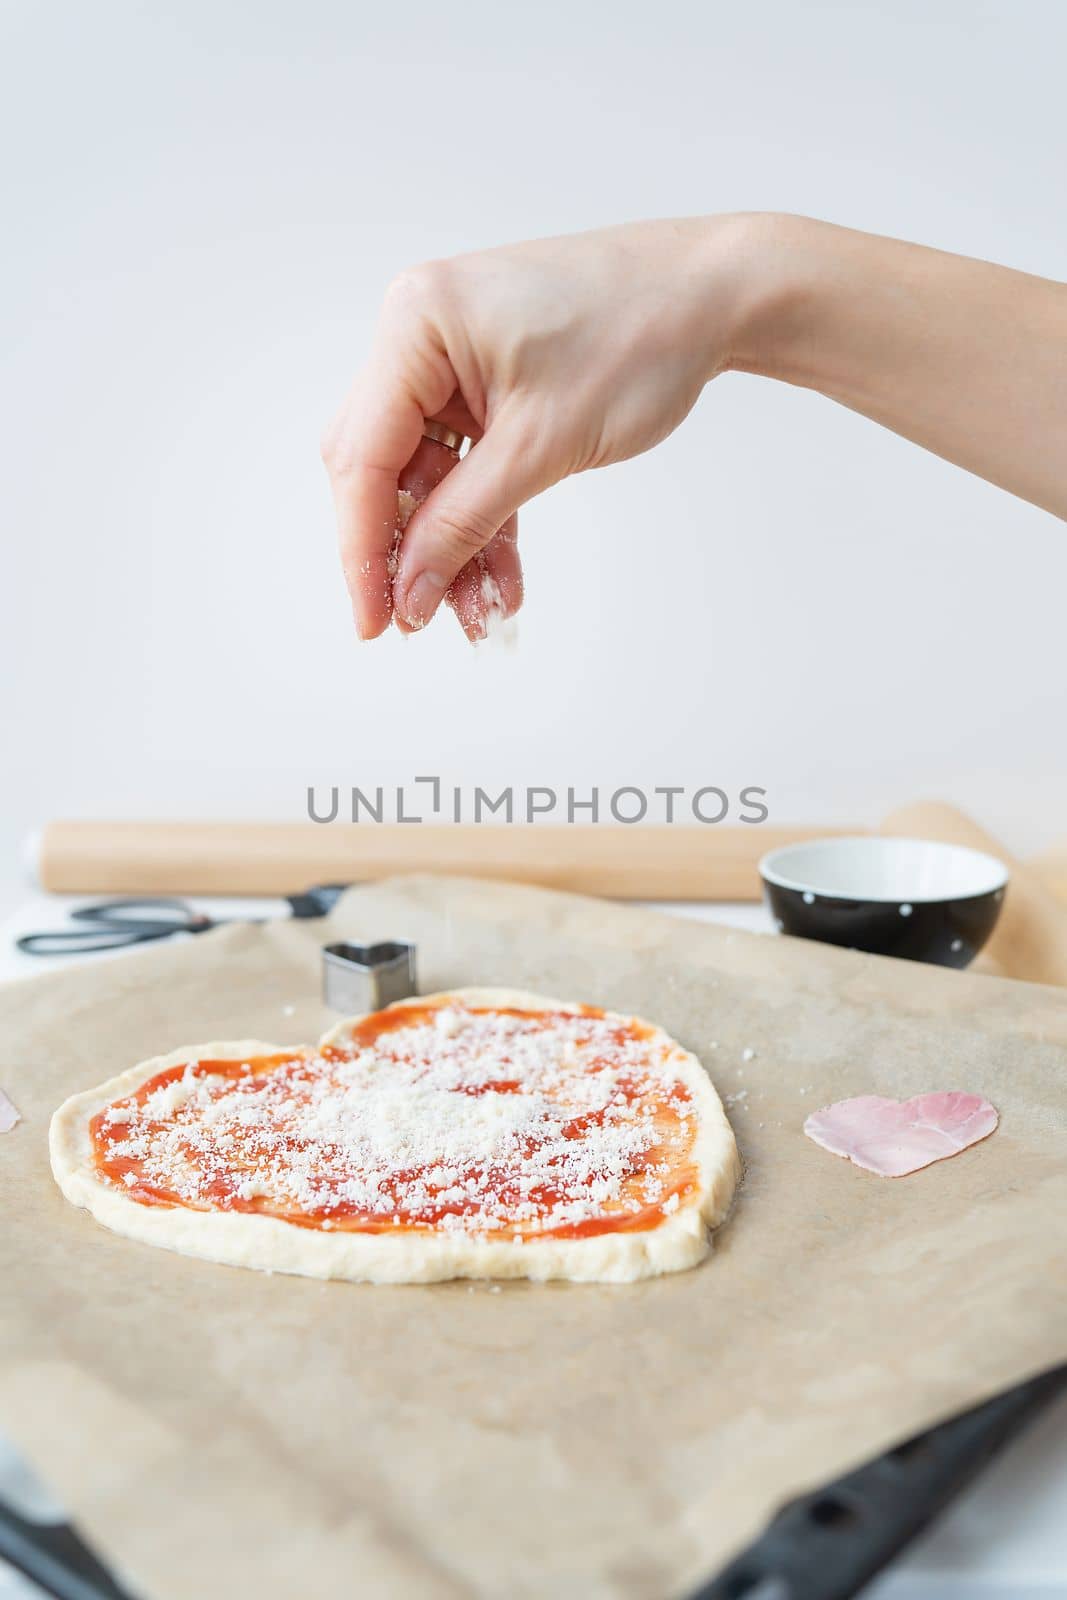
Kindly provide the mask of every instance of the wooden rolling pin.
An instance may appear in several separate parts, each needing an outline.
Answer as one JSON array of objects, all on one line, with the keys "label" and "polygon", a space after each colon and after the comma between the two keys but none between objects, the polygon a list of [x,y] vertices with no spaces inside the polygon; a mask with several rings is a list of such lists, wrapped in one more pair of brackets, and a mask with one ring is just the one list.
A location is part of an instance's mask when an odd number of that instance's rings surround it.
[{"label": "wooden rolling pin", "polygon": [[641,900],[759,900],[758,861],[765,852],[793,841],[813,839],[850,830],[767,826],[577,825],[361,825],[298,823],[203,823],[55,821],[44,828],[37,847],[37,877],[46,890],[65,893],[274,895],[296,893],[316,883],[357,883],[401,873],[445,873],[505,879],[600,896]]},{"label": "wooden rolling pin", "polygon": [[1033,858],[1028,858],[1027,866],[1041,881],[1049,892],[1061,902],[1067,904],[1067,845],[1059,844]]}]

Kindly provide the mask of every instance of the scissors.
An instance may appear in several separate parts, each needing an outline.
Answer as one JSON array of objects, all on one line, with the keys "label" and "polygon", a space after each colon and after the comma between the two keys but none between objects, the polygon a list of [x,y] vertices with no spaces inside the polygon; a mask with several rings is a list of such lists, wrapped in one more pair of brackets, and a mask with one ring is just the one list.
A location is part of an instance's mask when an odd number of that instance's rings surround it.
[{"label": "scissors", "polygon": [[[63,930],[33,932],[16,938],[16,947],[24,953],[39,956],[83,954],[132,946],[180,934],[198,934],[232,921],[257,921],[266,919],[248,918],[212,919],[176,897],[117,899],[89,904],[71,911],[71,918],[80,926]],[[302,919],[327,915],[346,885],[318,885],[304,893],[285,897],[293,917]]]}]

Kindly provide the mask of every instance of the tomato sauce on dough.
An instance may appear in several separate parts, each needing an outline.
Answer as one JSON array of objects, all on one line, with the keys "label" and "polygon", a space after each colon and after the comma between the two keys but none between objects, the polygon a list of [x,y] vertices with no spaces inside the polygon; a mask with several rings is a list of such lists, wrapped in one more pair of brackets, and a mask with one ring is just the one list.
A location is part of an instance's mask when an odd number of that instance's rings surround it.
[{"label": "tomato sauce on dough", "polygon": [[195,1058],[165,1069],[94,1116],[90,1125],[93,1162],[101,1177],[140,1204],[269,1216],[303,1228],[361,1232],[456,1232],[498,1238],[575,1238],[654,1228],[695,1193],[697,1116],[689,1090],[675,1068],[681,1051],[647,1025],[589,1008],[551,1012],[461,1004],[413,1001],[360,1019],[326,1048],[289,1050],[242,1060]]}]

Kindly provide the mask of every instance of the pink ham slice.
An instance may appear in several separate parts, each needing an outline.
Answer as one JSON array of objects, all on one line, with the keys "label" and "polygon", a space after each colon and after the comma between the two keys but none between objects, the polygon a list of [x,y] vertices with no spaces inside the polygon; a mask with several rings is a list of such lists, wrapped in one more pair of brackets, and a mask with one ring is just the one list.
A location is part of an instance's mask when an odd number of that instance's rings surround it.
[{"label": "pink ham slice", "polygon": [[0,1089],[0,1133],[10,1132],[20,1120],[19,1112],[7,1096]]},{"label": "pink ham slice", "polygon": [[923,1094],[904,1101],[868,1095],[844,1100],[810,1114],[804,1125],[805,1134],[822,1147],[881,1177],[904,1176],[955,1154],[990,1135],[998,1126],[998,1114],[994,1106],[980,1096],[954,1091]]}]

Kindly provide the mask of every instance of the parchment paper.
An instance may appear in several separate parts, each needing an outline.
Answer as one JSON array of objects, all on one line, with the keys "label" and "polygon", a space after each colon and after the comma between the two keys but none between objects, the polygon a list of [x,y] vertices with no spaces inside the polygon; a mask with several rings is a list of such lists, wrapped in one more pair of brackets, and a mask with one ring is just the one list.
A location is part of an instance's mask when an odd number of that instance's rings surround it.
[{"label": "parchment paper", "polygon": [[[12,986],[0,995],[0,1079],[26,1120],[0,1142],[2,1257],[0,1328],[0,1424],[55,1486],[92,1539],[154,1600],[334,1600],[343,1593],[436,1600],[473,1596],[655,1597],[680,1595],[748,1539],[782,1498],[824,1480],[915,1430],[1067,1357],[1067,997],[1058,990],[923,968],[780,938],[763,938],[540,891],[456,880],[408,879],[346,895],[328,922],[232,927],[177,945]],[[465,983],[513,984],[648,1014],[700,1055],[726,1096],[748,1169],[738,1203],[708,1262],[692,1272],[633,1286],[448,1285],[386,1289],[270,1277],[181,1258],[115,1237],[63,1201],[47,1170],[46,1120],[61,1098],[151,1054],[214,1037],[313,1038],[330,1019],[318,1004],[319,944],[336,937],[417,939],[423,990]],[[987,1142],[904,1181],[880,1180],[818,1149],[800,1134],[807,1111],[836,1097],[873,1090],[898,1095],[954,1086],[986,1094],[1001,1108],[1001,1129]]]}]

